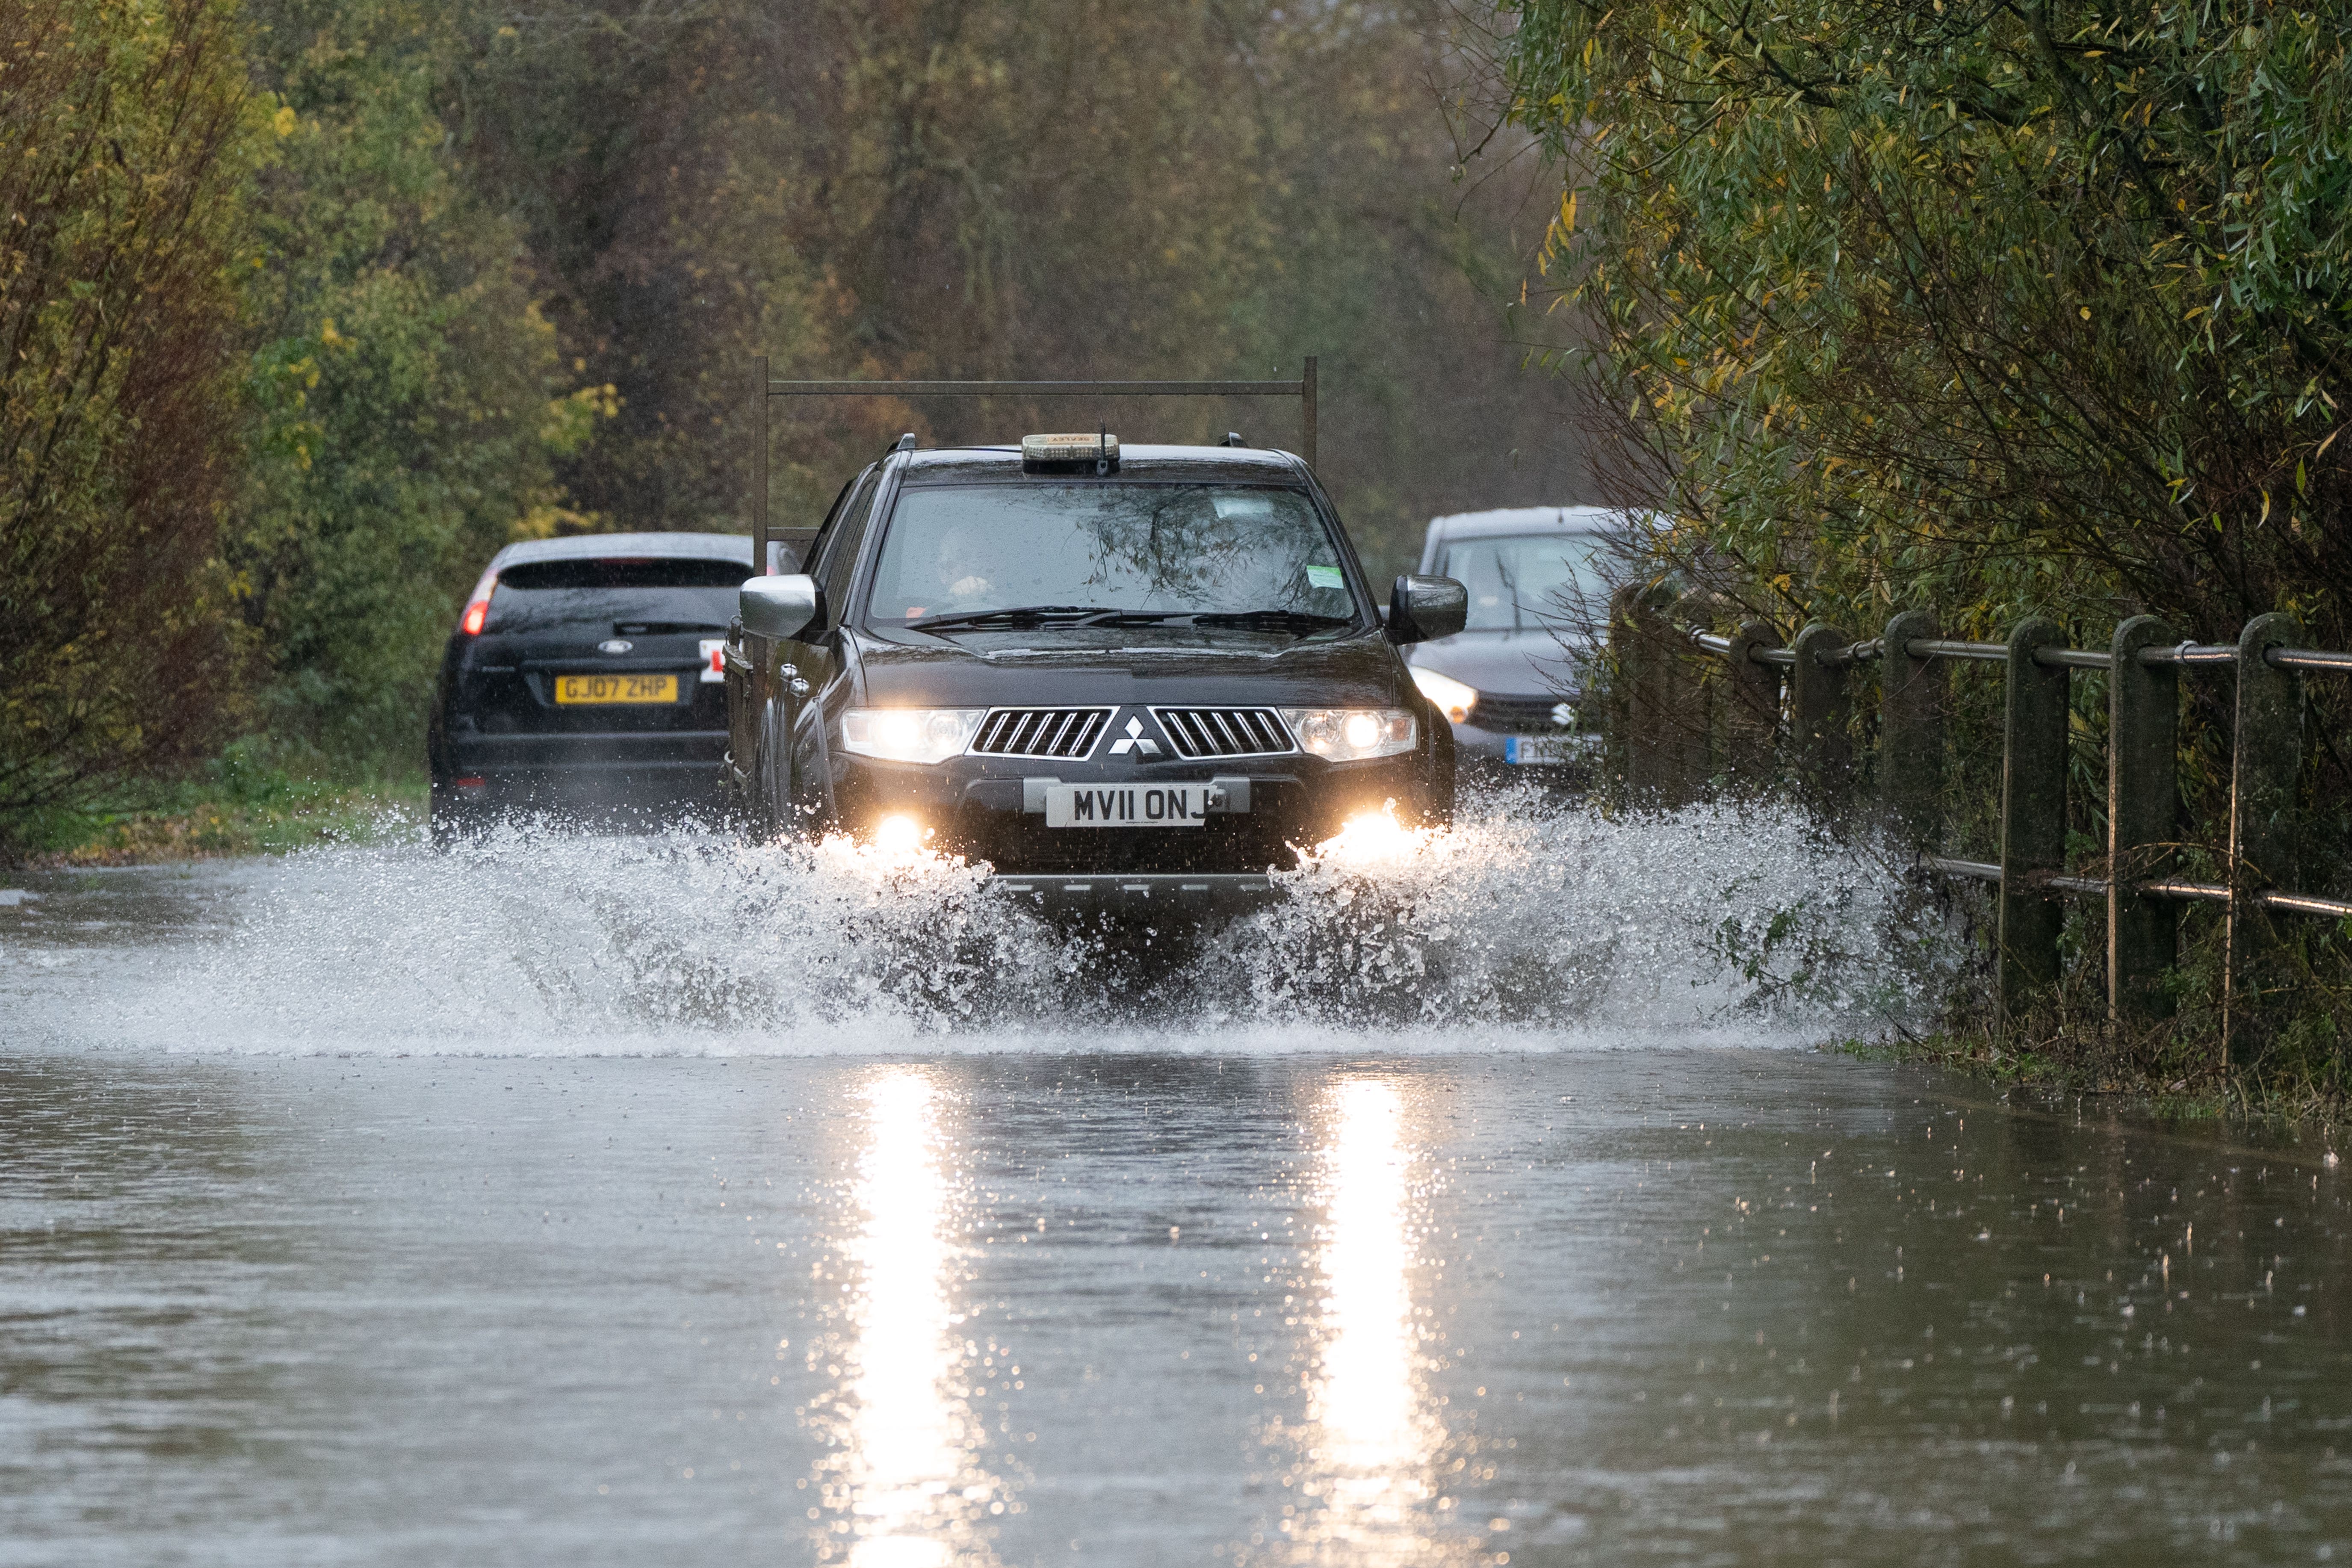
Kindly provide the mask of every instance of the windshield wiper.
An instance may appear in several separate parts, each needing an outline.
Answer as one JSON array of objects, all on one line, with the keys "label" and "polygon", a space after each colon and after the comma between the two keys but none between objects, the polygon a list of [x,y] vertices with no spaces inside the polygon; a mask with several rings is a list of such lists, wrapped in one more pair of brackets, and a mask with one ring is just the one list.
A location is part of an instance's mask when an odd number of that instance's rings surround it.
[{"label": "windshield wiper", "polygon": [[950,626],[978,626],[986,624],[1038,625],[1051,618],[1115,616],[1125,612],[1101,606],[1047,605],[926,616],[906,623],[908,629],[929,630]]},{"label": "windshield wiper", "polygon": [[1303,636],[1312,632],[1347,626],[1352,623],[1352,617],[1325,616],[1287,609],[1260,609],[1240,612],[1195,614],[1191,618],[1195,626],[1225,626],[1294,631]]}]

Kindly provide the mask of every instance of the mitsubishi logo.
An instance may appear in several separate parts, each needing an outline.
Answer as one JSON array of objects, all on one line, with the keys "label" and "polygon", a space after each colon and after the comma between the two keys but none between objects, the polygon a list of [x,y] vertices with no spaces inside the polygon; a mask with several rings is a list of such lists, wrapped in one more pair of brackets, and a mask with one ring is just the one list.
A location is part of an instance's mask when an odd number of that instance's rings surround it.
[{"label": "mitsubishi logo", "polygon": [[1564,701],[1555,705],[1550,711],[1552,721],[1558,726],[1564,728],[1570,727],[1574,724],[1577,716],[1575,710],[1571,705]]},{"label": "mitsubishi logo", "polygon": [[1110,754],[1120,755],[1133,750],[1139,757],[1156,757],[1161,752],[1157,742],[1142,736],[1142,727],[1139,718],[1131,717],[1126,726],[1126,738],[1116,741],[1110,748]]}]

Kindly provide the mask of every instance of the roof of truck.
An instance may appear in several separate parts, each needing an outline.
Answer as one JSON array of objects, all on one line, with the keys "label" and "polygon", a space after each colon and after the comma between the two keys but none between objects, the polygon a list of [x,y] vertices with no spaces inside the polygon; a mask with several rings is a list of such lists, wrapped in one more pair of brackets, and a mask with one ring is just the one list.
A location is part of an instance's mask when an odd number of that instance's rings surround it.
[{"label": "roof of truck", "polygon": [[[1166,480],[1295,483],[1305,478],[1305,465],[1291,453],[1271,448],[1120,444],[1116,477],[1127,480]],[[902,482],[942,483],[1031,479],[1049,483],[1094,479],[1092,473],[1046,470],[1025,474],[1018,444],[1001,447],[964,447],[911,450],[906,453]]]}]

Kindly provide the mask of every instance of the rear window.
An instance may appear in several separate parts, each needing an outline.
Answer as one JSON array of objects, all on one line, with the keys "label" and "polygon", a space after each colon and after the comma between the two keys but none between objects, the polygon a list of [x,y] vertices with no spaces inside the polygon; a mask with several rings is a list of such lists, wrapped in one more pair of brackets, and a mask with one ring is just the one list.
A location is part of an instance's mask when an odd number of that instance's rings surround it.
[{"label": "rear window", "polygon": [[634,557],[554,560],[515,564],[505,569],[499,574],[499,585],[522,591],[568,589],[618,588],[737,588],[751,574],[750,564],[730,560],[693,557]]},{"label": "rear window", "polygon": [[612,557],[519,563],[502,570],[494,590],[485,631],[508,634],[562,631],[575,634],[593,628],[595,637],[723,632],[737,609],[739,586],[751,574],[746,563],[700,557]]}]

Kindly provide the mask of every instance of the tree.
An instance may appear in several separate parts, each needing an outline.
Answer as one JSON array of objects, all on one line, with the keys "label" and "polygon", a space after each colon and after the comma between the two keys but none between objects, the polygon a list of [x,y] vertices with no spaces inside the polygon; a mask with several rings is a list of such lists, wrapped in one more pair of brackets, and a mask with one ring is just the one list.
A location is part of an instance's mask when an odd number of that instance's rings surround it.
[{"label": "tree", "polygon": [[[1447,49],[1443,7],[1051,0],[1038,5],[715,2],[685,8],[547,0],[476,13],[460,81],[469,159],[524,226],[563,350],[623,396],[615,424],[558,473],[582,504],[635,527],[741,527],[748,360],[765,352],[779,375],[888,377],[1289,376],[1308,353],[1323,359],[1325,474],[1379,555],[1404,556],[1431,510],[1570,498],[1580,477],[1554,385],[1513,378],[1498,304],[1465,279],[1466,257],[1517,279],[1504,226],[1453,183],[1454,156],[1429,89]],[[849,471],[908,427],[937,440],[989,439],[1074,416],[1069,405],[866,404],[779,407],[772,470],[777,516],[812,518]],[[1104,411],[1141,437],[1296,439],[1289,409],[1157,404]]]},{"label": "tree", "polygon": [[228,554],[239,570],[243,610],[271,667],[264,694],[273,731],[346,760],[405,762],[417,753],[437,657],[464,592],[494,551],[519,534],[548,531],[558,510],[551,458],[578,447],[611,393],[596,387],[562,397],[554,332],[536,310],[516,227],[479,200],[435,107],[457,42],[439,8],[386,0],[256,7],[260,74],[273,92],[273,155],[257,182],[257,263],[250,277],[252,452]]},{"label": "tree", "polygon": [[35,813],[85,802],[138,773],[168,767],[202,752],[236,716],[239,650],[226,621],[214,542],[236,472],[236,272],[244,216],[239,195],[251,142],[242,58],[226,0],[49,0],[13,5],[0,18],[0,850],[18,845]]},{"label": "tree", "polygon": [[2340,5],[2296,11],[2254,0],[2166,0],[2137,8],[2091,0],[1812,0],[1769,7],[1713,0],[1521,0],[1513,65],[1517,111],[1570,170],[1550,260],[1591,333],[1627,497],[1664,504],[1682,521],[1669,552],[1708,555],[1738,596],[1790,621],[1816,615],[1869,626],[1893,607],[1928,603],[1986,631],[2032,606],[2111,622],[2119,606],[2146,606],[2210,637],[2275,605],[2295,609],[2335,647],[2351,638],[2352,539],[2342,525],[2352,474],[2337,436],[2352,359],[2347,39],[2352,18]]}]

